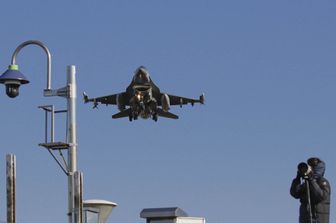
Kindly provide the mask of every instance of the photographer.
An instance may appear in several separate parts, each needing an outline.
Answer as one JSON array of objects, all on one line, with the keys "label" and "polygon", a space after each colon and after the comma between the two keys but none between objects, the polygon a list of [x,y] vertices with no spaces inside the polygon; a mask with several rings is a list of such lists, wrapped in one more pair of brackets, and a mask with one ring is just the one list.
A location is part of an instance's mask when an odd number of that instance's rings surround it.
[{"label": "photographer", "polygon": [[296,199],[300,199],[300,210],[299,223],[329,223],[330,197],[330,186],[328,181],[324,178],[325,166],[324,162],[318,158],[314,157],[307,160],[308,164],[304,163],[300,163],[298,166],[298,170],[296,178],[292,182],[290,190],[290,194]]}]

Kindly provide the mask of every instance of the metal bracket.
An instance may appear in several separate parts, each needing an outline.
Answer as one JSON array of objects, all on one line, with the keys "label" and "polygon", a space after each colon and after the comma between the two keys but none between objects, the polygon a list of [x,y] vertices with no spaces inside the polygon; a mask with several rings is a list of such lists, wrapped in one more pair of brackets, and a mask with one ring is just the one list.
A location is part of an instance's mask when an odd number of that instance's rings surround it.
[{"label": "metal bracket", "polygon": [[[54,105],[45,105],[37,107],[43,109],[45,112],[45,141],[44,143],[40,143],[39,146],[46,148],[48,151],[52,156],[57,163],[61,168],[66,175],[69,175],[68,166],[68,165],[62,153],[62,149],[63,150],[69,149],[70,145],[68,143],[62,142],[55,142],[54,140],[55,136],[54,121],[54,115],[57,113],[65,113],[68,111],[66,110],[55,110],[55,109]],[[58,150],[60,155],[62,159],[62,162],[57,158],[53,152],[54,151]],[[50,135],[48,138],[48,115],[50,113]]]},{"label": "metal bracket", "polygon": [[69,88],[70,88],[69,86],[65,86],[65,87],[54,90],[52,89],[44,89],[44,96],[46,97],[57,96],[64,97],[68,98],[69,96],[69,92],[70,92]]}]

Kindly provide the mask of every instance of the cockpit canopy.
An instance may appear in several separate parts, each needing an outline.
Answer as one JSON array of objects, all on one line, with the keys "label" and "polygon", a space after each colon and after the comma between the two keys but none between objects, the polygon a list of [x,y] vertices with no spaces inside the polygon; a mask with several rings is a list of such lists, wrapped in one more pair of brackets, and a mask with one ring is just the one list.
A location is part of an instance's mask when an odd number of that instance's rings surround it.
[{"label": "cockpit canopy", "polygon": [[145,85],[150,83],[150,79],[149,74],[147,70],[144,66],[140,66],[139,69],[138,67],[134,74],[133,81],[136,84],[140,84]]}]

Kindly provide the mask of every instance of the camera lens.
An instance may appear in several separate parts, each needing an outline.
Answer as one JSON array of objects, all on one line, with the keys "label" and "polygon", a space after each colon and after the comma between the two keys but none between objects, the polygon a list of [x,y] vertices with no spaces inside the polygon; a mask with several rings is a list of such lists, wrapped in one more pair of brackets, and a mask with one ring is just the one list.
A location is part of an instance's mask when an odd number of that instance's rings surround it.
[{"label": "camera lens", "polygon": [[303,162],[302,162],[298,164],[298,169],[299,173],[303,176],[308,174],[308,172],[309,168],[307,164]]},{"label": "camera lens", "polygon": [[6,93],[10,98],[14,98],[19,95],[19,86],[21,85],[17,84],[6,84]]}]

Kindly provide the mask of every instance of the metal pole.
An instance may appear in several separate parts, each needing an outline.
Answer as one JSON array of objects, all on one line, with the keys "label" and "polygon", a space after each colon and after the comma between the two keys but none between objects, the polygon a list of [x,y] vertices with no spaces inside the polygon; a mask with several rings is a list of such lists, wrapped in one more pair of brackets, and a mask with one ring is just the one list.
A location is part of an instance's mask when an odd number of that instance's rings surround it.
[{"label": "metal pole", "polygon": [[6,157],[6,168],[7,188],[7,223],[15,223],[16,221],[16,159],[15,155],[11,154],[7,154]]},{"label": "metal pole", "polygon": [[55,133],[54,132],[55,128],[54,126],[54,122],[55,106],[53,105],[51,105],[51,130],[50,128],[51,133],[51,137],[50,141],[53,142],[54,142]]},{"label": "metal pole", "polygon": [[74,65],[68,65],[67,68],[67,85],[68,89],[67,102],[67,112],[68,110],[67,117],[68,121],[67,132],[67,143],[69,144],[68,155],[68,164],[69,168],[68,183],[68,205],[69,223],[78,223],[74,221],[74,207],[75,209],[74,202],[74,179],[73,175],[77,170],[77,143],[76,138],[77,140],[76,133],[76,81],[75,76],[76,70]]},{"label": "metal pole", "polygon": [[83,209],[83,175],[81,172],[77,171],[74,174],[74,201],[75,207],[74,218],[74,222],[77,223],[82,223],[82,219],[83,215],[82,213]]},{"label": "metal pole", "polygon": [[309,223],[313,223],[312,218],[312,212],[311,203],[310,188],[309,182],[306,178],[305,181],[307,193],[308,206],[309,216]]},{"label": "metal pole", "polygon": [[46,52],[47,56],[47,90],[50,90],[51,88],[51,55],[50,51],[47,46],[43,43],[37,40],[29,40],[20,44],[15,50],[12,56],[11,63],[12,65],[16,64],[16,58],[21,49],[29,45],[35,45],[39,46]]}]

